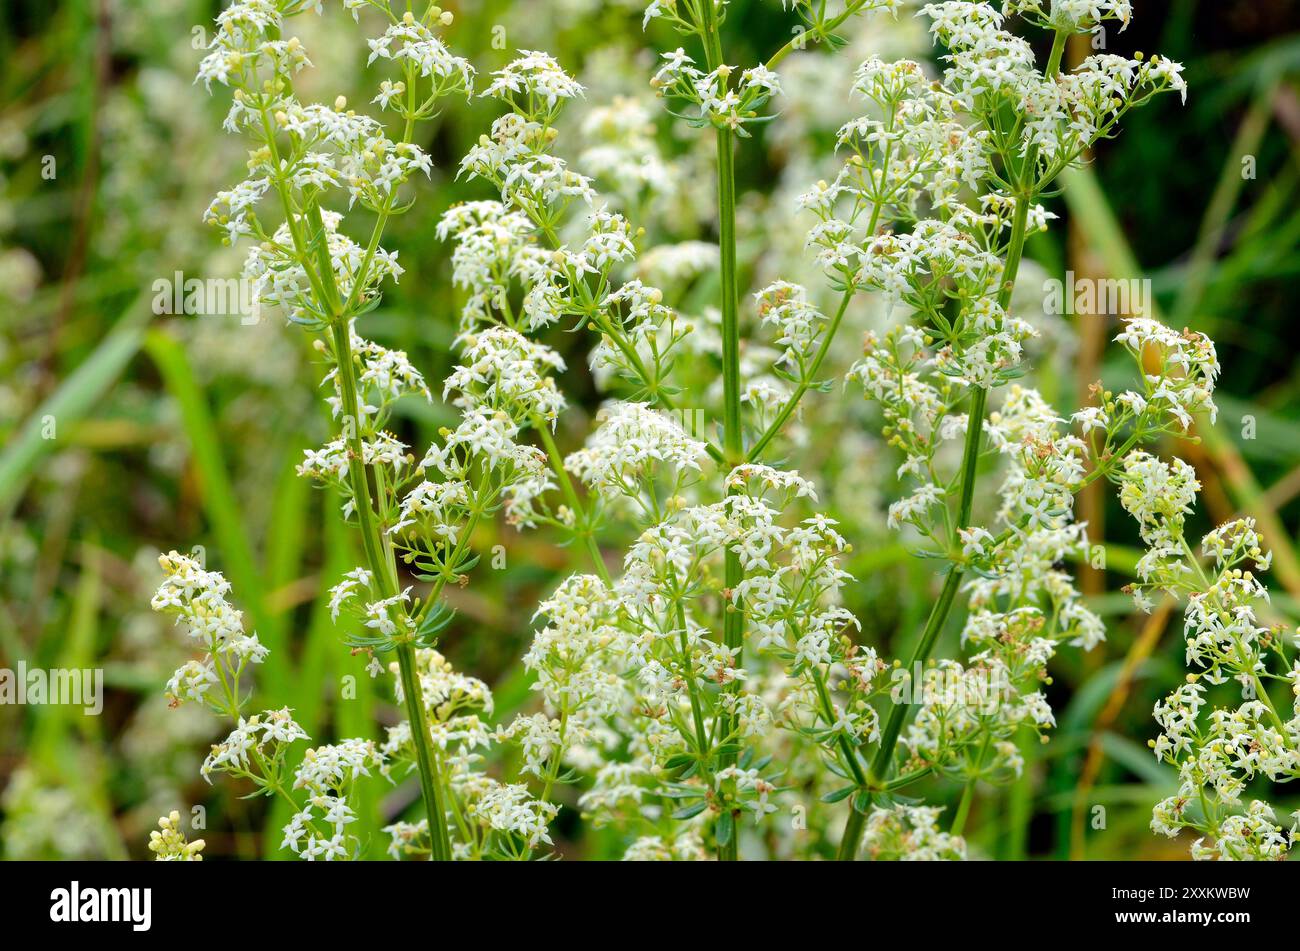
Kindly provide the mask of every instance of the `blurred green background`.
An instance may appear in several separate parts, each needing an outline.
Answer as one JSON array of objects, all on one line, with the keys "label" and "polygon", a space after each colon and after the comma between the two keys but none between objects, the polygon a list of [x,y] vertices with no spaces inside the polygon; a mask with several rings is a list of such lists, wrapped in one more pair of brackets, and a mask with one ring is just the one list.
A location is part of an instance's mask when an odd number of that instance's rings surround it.
[{"label": "blurred green background", "polygon": [[[227,574],[251,624],[275,651],[258,680],[268,705],[292,705],[315,738],[374,734],[399,714],[343,647],[319,595],[357,562],[330,499],[293,475],[293,463],[328,432],[307,336],[273,317],[251,327],[230,319],[154,316],[152,282],[172,275],[234,277],[242,259],[199,221],[211,195],[239,178],[243,145],[220,131],[225,99],[193,84],[197,25],[209,26],[220,5],[208,0],[6,1],[0,12],[0,666],[103,667],[107,690],[102,716],[85,717],[77,707],[0,706],[0,857],[140,857],[157,815],[199,804],[206,810],[207,857],[273,854],[264,802],[198,779],[198,763],[222,728],[203,711],[166,709],[161,686],[188,653],[168,624],[148,610],[160,551],[203,546],[208,565]],[[1195,463],[1204,486],[1198,529],[1242,511],[1258,519],[1274,552],[1272,622],[1300,620],[1300,375],[1294,307],[1300,255],[1300,5],[1284,0],[1137,0],[1133,27],[1105,38],[1112,52],[1157,51],[1186,64],[1188,104],[1170,95],[1132,116],[1122,136],[1101,149],[1095,169],[1072,175],[1052,204],[1061,220],[1028,248],[1037,265],[1020,282],[1031,305],[1050,276],[1149,277],[1161,315],[1214,337],[1223,366],[1219,424],[1197,443],[1163,446]],[[1107,547],[1107,571],[1082,570],[1084,591],[1111,626],[1108,644],[1088,657],[1063,652],[1050,693],[1061,726],[1012,789],[978,804],[968,829],[977,852],[998,857],[1184,858],[1187,846],[1149,834],[1150,804],[1173,791],[1175,777],[1148,753],[1151,705],[1184,675],[1178,613],[1136,617],[1119,589],[1136,557],[1136,532],[1109,498],[1085,494],[1079,512]],[[578,156],[610,131],[583,117],[621,95],[646,104],[654,143],[682,181],[674,195],[638,211],[659,242],[711,241],[711,146],[668,120],[647,89],[656,50],[678,45],[660,26],[641,33],[642,3],[593,0],[445,3],[458,16],[450,40],[484,74],[523,48],[548,49],[589,88],[565,122],[565,154]],[[846,94],[853,67],[865,56],[931,58],[923,28],[908,12],[853,24],[847,50],[804,52],[785,63],[781,118],[743,148],[740,256],[752,291],[778,274],[821,287],[800,252],[804,230],[791,198],[833,167],[834,129],[853,114]],[[829,397],[810,469],[819,473],[857,551],[849,607],[871,621],[864,635],[883,650],[898,651],[927,609],[934,566],[912,560],[883,526],[893,468],[856,407],[835,410]],[[487,196],[480,186],[454,182],[455,163],[496,112],[478,100],[451,108],[428,130],[434,180],[419,183],[416,209],[391,225],[386,240],[408,270],[364,329],[385,345],[404,348],[433,384],[445,374],[458,311],[446,247],[433,235],[438,216],[450,202]],[[443,645],[456,664],[494,685],[503,716],[531,701],[518,664],[536,604],[572,560],[553,538],[488,525],[477,545],[506,545],[509,571],[483,573],[457,599],[458,619]],[[1046,318],[1039,387],[1065,411],[1112,368],[1102,346],[1115,332],[1115,316]],[[364,35],[333,0],[323,16],[294,21],[315,63],[299,92],[366,103],[379,79],[364,72]],[[732,0],[726,35],[729,61],[750,65],[782,45],[796,21],[774,0]],[[555,334],[573,369],[563,386],[588,415],[599,401],[585,368],[583,335]],[[450,415],[438,403],[401,405],[400,434],[420,451]],[[607,833],[583,829],[566,812],[556,842],[566,856],[619,855]],[[366,824],[388,822],[415,794],[405,785],[367,806]],[[717,283],[705,272],[683,304],[703,307]],[[582,439],[584,418],[576,412],[560,432],[567,449]],[[340,700],[340,678],[352,675],[362,687],[356,701]]]}]

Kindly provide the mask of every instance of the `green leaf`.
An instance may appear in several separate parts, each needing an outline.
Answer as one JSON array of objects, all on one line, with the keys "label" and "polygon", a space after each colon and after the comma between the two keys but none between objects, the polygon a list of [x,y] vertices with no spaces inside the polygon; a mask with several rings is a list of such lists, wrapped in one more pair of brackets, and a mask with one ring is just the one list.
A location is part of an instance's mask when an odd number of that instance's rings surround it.
[{"label": "green leaf", "polygon": [[701,813],[707,808],[707,804],[702,801],[693,805],[685,807],[673,813],[672,818],[679,820],[685,820],[693,818]]},{"label": "green leaf", "polygon": [[732,839],[734,832],[734,818],[731,812],[724,812],[719,817],[715,825],[715,838],[719,846],[726,846]]},{"label": "green leaf", "polygon": [[858,787],[855,785],[849,785],[824,795],[820,797],[820,801],[830,804],[837,803],[845,799],[856,791]]}]

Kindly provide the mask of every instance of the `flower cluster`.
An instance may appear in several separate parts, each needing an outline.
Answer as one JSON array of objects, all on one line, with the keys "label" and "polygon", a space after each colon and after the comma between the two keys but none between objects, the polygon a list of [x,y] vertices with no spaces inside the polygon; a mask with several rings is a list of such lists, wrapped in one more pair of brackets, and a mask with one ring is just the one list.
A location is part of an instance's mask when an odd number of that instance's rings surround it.
[{"label": "flower cluster", "polygon": [[[204,764],[294,803],[281,846],[309,860],[360,856],[354,789],[371,778],[418,779],[423,812],[388,825],[391,856],[523,860],[545,854],[563,806],[627,835],[627,859],[728,858],[766,841],[794,849],[773,817],[808,793],[848,811],[842,826],[818,815],[814,851],[852,858],[963,859],[962,832],[979,784],[1008,782],[1023,772],[1022,742],[1056,726],[1045,688],[1061,645],[1093,649],[1106,635],[1064,565],[1089,553],[1073,498],[1095,480],[1113,482],[1151,550],[1138,566],[1139,604],[1155,589],[1187,597],[1188,657],[1202,672],[1160,707],[1157,754],[1180,769],[1181,795],[1157,809],[1158,830],[1201,829],[1207,855],[1279,855],[1290,843],[1263,802],[1236,809],[1248,782],[1295,775],[1300,719],[1281,721],[1260,678],[1281,675],[1300,688],[1279,634],[1260,628],[1251,605],[1267,593],[1243,565],[1267,565],[1252,525],[1226,526],[1203,541],[1215,575],[1207,576],[1182,536],[1198,485],[1190,466],[1152,454],[1158,439],[1186,434],[1199,413],[1213,414],[1218,362],[1209,339],[1138,316],[1116,338],[1136,361],[1141,383],[1117,395],[1095,386],[1090,404],[1066,420],[1024,378],[1037,329],[1012,300],[1027,237],[1054,218],[1040,203],[1061,173],[1154,94],[1184,89],[1179,66],[1158,58],[1100,55],[1061,71],[1067,36],[1131,16],[1128,2],[942,2],[922,8],[947,65],[937,82],[918,61],[866,58],[850,80],[863,109],[834,135],[844,160],[796,201],[814,220],[805,245],[840,302],[828,307],[815,284],[766,275],[743,298],[738,278],[733,153],[784,87],[776,68],[806,41],[837,46],[836,29],[853,16],[896,2],[791,3],[809,35],[749,68],[727,66],[719,32],[727,3],[653,0],[644,15],[702,43],[700,63],[682,48],[663,54],[650,89],[690,107],[685,123],[718,146],[717,247],[655,224],[653,208],[691,193],[658,150],[652,114],[632,96],[589,109],[578,163],[562,158],[561,114],[587,92],[549,53],[521,49],[480,91],[501,111],[459,162],[459,177],[494,189],[493,199],[452,205],[436,224],[464,305],[440,399],[457,415],[419,458],[389,427],[399,399],[436,397],[407,355],[360,336],[358,326],[403,268],[381,240],[409,180],[432,165],[412,134],[447,95],[474,95],[475,70],[442,39],[452,17],[434,5],[398,17],[384,0],[346,0],[386,17],[384,34],[369,39],[369,63],[392,70],[370,104],[404,131],[348,107],[301,103],[293,80],[309,63],[297,39],[281,40],[290,15],[319,6],[307,0],[241,0],[224,13],[199,77],[234,89],[227,129],[252,139],[248,179],[216,197],[206,216],[229,240],[252,239],[244,271],[289,318],[315,333],[336,435],[305,455],[298,471],[341,494],[367,559],[333,585],[328,607],[373,675],[390,674],[403,712],[382,743],[357,738],[311,749],[291,768],[290,746],[306,736],[287,708],[243,716],[239,676],[266,653],[228,602],[226,581],[173,552],[155,608],[173,612],[208,651],[174,676],[170,696],[206,700],[236,723]],[[823,510],[814,481],[776,460],[793,448],[806,395],[830,392],[837,374],[860,387],[898,468],[887,521],[917,553],[945,564],[941,591],[906,663],[888,660],[848,604],[855,535]],[[554,531],[582,561],[540,603],[524,665],[536,698],[497,724],[489,686],[454,667],[435,645],[453,619],[448,590],[470,584],[478,527],[501,514],[514,526]],[[573,452],[565,359],[546,342],[561,330],[592,332],[588,360],[604,406]],[[834,342],[868,294],[888,310],[845,374]],[[904,798],[931,779],[965,785],[947,830],[943,809]],[[1201,718],[1205,687],[1233,680],[1252,693],[1242,707]],[[1040,70],[1030,41],[1004,28],[1013,17],[1053,32],[1050,58]],[[957,604],[964,605],[960,658],[931,656]],[[377,217],[368,240],[346,235],[343,199]],[[631,542],[613,559],[601,543]]]},{"label": "flower cluster", "polygon": [[[172,552],[159,558],[166,575],[153,602],[155,610],[177,614],[192,635],[207,638],[210,652],[204,662],[191,662],[175,674],[167,688],[174,705],[182,699],[205,700],[213,710],[236,722],[224,740],[212,746],[199,771],[208,782],[215,772],[251,783],[257,795],[282,797],[295,808],[280,845],[305,859],[345,859],[357,856],[357,839],[346,832],[346,826],[357,819],[347,800],[357,776],[368,776],[370,767],[384,768],[384,757],[372,741],[348,740],[336,745],[309,749],[295,770],[290,765],[291,748],[297,741],[310,739],[288,708],[273,709],[245,716],[242,709],[247,699],[239,684],[245,661],[231,662],[223,646],[243,635],[240,614],[224,599],[231,586],[219,573],[203,571],[193,559]],[[160,820],[160,830],[152,833],[149,847],[160,860],[199,860],[204,841],[187,842],[179,826],[178,812]],[[370,583],[363,573],[354,573],[348,580],[352,586]],[[222,699],[206,696],[208,689],[219,682]],[[301,804],[293,794],[304,789],[307,801]],[[263,660],[267,653],[263,647],[257,659]],[[335,597],[337,601],[345,598],[346,590]]]},{"label": "flower cluster", "polygon": [[169,815],[160,818],[158,822],[159,830],[150,833],[149,850],[154,853],[156,861],[202,861],[201,853],[207,843],[202,839],[188,840],[181,827],[181,818],[178,811],[173,810]]},{"label": "flower cluster", "polygon": [[[150,604],[154,610],[173,615],[189,637],[200,644],[207,652],[202,659],[189,661],[174,673],[167,686],[167,697],[173,707],[189,700],[204,703],[228,714],[237,708],[238,683],[247,666],[263,662],[268,653],[255,634],[245,634],[242,616],[226,599],[231,584],[220,573],[205,571],[195,559],[172,551],[158,559],[166,576]],[[208,692],[219,683],[221,697]]]},{"label": "flower cluster", "polygon": [[625,496],[649,506],[657,504],[657,498],[647,492],[660,470],[673,472],[673,496],[680,495],[683,482],[700,469],[706,454],[704,443],[692,438],[668,415],[643,403],[618,401],[603,408],[597,418],[597,426],[585,448],[569,455],[565,461],[565,468],[593,490],[605,496]]},{"label": "flower cluster", "polygon": [[778,74],[762,65],[744,70],[732,81],[735,68],[722,63],[705,74],[694,65],[695,61],[680,48],[672,52],[663,54],[663,62],[651,81],[652,86],[663,97],[686,100],[698,110],[695,123],[710,124],[747,136],[746,125],[765,120],[758,113],[773,95],[779,95],[781,91]]},{"label": "flower cluster", "polygon": [[[1033,50],[1025,39],[1003,30],[1004,15],[988,3],[951,0],[926,5],[921,12],[931,18],[931,32],[950,49],[944,84],[964,109],[992,114],[1005,103],[1025,117],[1014,130],[1017,139],[1003,144],[1029,159],[1050,177],[1077,160],[1096,139],[1109,136],[1126,113],[1161,92],[1174,90],[1185,96],[1186,86],[1178,64],[1153,56],[1149,60],[1104,54],[1089,57],[1068,73],[1046,75],[1035,70]],[[1052,2],[1049,13],[1043,13],[1041,1],[1005,4],[1008,14],[1018,13],[1055,31],[1058,38],[1088,30],[1104,19],[1119,19],[1126,23],[1130,12],[1128,3]],[[1060,65],[1059,39],[1055,62]]]},{"label": "flower cluster", "polygon": [[931,807],[899,805],[886,809],[876,807],[868,818],[864,839],[864,847],[868,855],[876,860],[933,861],[964,860],[967,856],[966,842],[961,838],[944,832],[938,827],[940,810]]},{"label": "flower cluster", "polygon": [[[1300,671],[1287,650],[1298,646],[1293,633],[1261,627],[1256,614],[1257,603],[1268,600],[1268,592],[1253,572],[1268,568],[1271,558],[1263,549],[1252,519],[1240,519],[1221,526],[1203,538],[1201,552],[1211,565],[1208,573],[1183,538],[1180,508],[1173,523],[1163,523],[1156,537],[1147,541],[1159,555],[1149,583],[1186,599],[1184,630],[1187,663],[1192,670],[1184,684],[1155,706],[1154,715],[1163,732],[1151,743],[1157,757],[1178,769],[1180,791],[1155,806],[1151,829],[1171,837],[1188,828],[1201,834],[1191,847],[1195,858],[1285,859],[1295,841],[1295,830],[1279,826],[1271,805],[1255,798],[1243,804],[1249,785],[1261,776],[1276,784],[1300,778],[1300,709],[1294,705],[1287,719],[1267,692],[1266,679],[1287,681],[1295,698],[1300,698]],[[1238,703],[1207,710],[1211,690],[1231,682],[1237,685]]]},{"label": "flower cluster", "polygon": [[358,818],[348,802],[349,793],[359,776],[370,776],[370,768],[385,769],[385,758],[372,740],[350,739],[337,744],[308,750],[294,775],[293,789],[306,791],[306,803],[284,828],[281,846],[308,861],[346,859],[354,856],[359,841],[347,832],[347,826]]}]

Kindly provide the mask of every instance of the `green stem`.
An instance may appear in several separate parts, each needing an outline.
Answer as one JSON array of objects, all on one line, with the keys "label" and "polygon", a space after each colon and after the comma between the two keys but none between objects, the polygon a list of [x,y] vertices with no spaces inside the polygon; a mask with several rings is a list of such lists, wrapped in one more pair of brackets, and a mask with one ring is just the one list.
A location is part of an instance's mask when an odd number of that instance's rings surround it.
[{"label": "green stem", "polygon": [[837,16],[795,36],[766,62],[767,69],[773,69],[788,55],[796,49],[805,49],[810,38],[812,42],[821,42],[850,17],[867,5],[867,0],[849,0],[844,11]]},{"label": "green stem", "polygon": [[959,512],[954,532],[954,544],[958,539],[957,532],[968,528],[972,511],[976,464],[979,456],[983,422],[987,406],[988,390],[978,386],[973,392],[968,416],[966,440],[963,458],[962,480]]},{"label": "green stem", "polygon": [[567,503],[575,515],[575,524],[585,543],[595,569],[606,585],[611,587],[612,581],[602,554],[592,532],[592,527],[588,521],[587,513],[578,495],[554,440],[544,420],[534,419],[534,429],[538,432]]},{"label": "green stem", "polygon": [[683,657],[683,664],[686,676],[693,721],[696,733],[696,740],[703,772],[708,773],[707,760],[710,746],[703,718],[703,707],[699,696],[689,638],[686,616],[682,601],[677,599],[677,616],[679,631],[679,641]]},{"label": "green stem", "polygon": [[851,802],[848,818],[837,855],[837,861],[855,862],[863,828],[865,817]]},{"label": "green stem", "polygon": [[[908,661],[906,669],[910,676],[918,664],[923,664],[928,658],[951,609],[963,572],[955,568],[949,572],[940,595],[933,608],[921,637]],[[911,705],[900,701],[893,706],[870,770],[870,781],[872,786],[878,786],[886,780],[891,769],[894,750]],[[914,694],[922,685],[914,683],[911,687]]]},{"label": "green stem", "polygon": [[558,730],[558,740],[548,768],[543,790],[540,798],[540,802],[549,804],[552,791],[559,774],[563,752],[565,748],[565,738],[568,721],[568,710],[563,710],[560,714],[560,724]]},{"label": "green stem", "polygon": [[1057,30],[1054,35],[1053,43],[1045,73],[1046,78],[1051,79],[1059,73],[1060,67],[1070,32],[1063,30]]},{"label": "green stem", "polygon": [[[961,470],[961,491],[958,517],[954,527],[954,547],[958,532],[969,527],[988,391],[977,386],[972,392]],[[928,659],[939,635],[947,621],[964,572],[960,566],[954,565],[950,570],[921,637],[907,665],[909,673]],[[1003,308],[1008,308],[1023,254],[1031,194],[1027,192],[1017,196],[1003,279],[998,301]],[[892,709],[876,755],[870,769],[870,783],[874,788],[887,780],[898,739],[909,712],[910,705],[898,703]],[[861,822],[854,822],[852,813],[845,834],[846,842],[842,842],[840,852],[842,858],[857,855],[857,837],[861,832]],[[1054,61],[1059,65],[1060,53],[1057,47],[1064,44],[1059,35],[1054,48]]]},{"label": "green stem", "polygon": [[848,305],[854,295],[854,289],[851,287],[844,292],[838,309],[824,335],[818,350],[807,372],[803,374],[799,384],[783,406],[777,416],[755,443],[753,443],[746,454],[746,461],[754,463],[770,442],[781,430],[790,417],[798,407],[803,396],[814,382],[845,314]]},{"label": "green stem", "polygon": [[[954,565],[947,577],[920,639],[908,661],[907,668],[909,674],[928,659],[949,615],[963,575],[963,570]],[[973,486],[987,391],[978,387],[973,393],[962,470],[962,500],[958,526],[964,528],[968,524],[973,494]],[[899,702],[893,706],[883,734],[880,746],[870,768],[869,785],[877,788],[885,781],[892,766],[893,754],[911,705]],[[856,809],[852,809],[839,854],[842,860],[851,860],[856,855],[862,824],[860,818],[855,822]],[[913,690],[920,686],[913,683]]]},{"label": "green stem", "polygon": [[[720,243],[722,348],[724,402],[723,409],[723,454],[728,468],[738,465],[744,458],[741,422],[736,232],[734,137],[729,129],[715,127],[718,174],[719,238]],[[708,66],[711,71],[724,64],[714,0],[703,0],[701,31]],[[731,598],[724,596],[723,644],[736,652],[735,663],[741,664],[744,629],[744,614],[729,603]],[[744,574],[738,554],[728,548],[724,560],[724,587],[731,592],[744,581]],[[717,734],[730,749],[719,758],[723,769],[736,763],[734,745],[726,742],[733,728],[730,715],[721,710]],[[737,835],[733,833],[726,845],[718,848],[719,860],[737,860]],[[728,691],[736,691],[738,682],[728,686]]]},{"label": "green stem", "polygon": [[[331,324],[344,416],[344,434],[349,446],[348,459],[349,478],[363,546],[368,565],[384,598],[396,595],[396,568],[389,552],[384,548],[374,516],[368,480],[363,460],[358,394],[348,321],[343,314],[337,313]],[[404,696],[431,839],[431,858],[446,862],[452,857],[441,799],[441,783],[430,750],[428,728],[415,663],[414,647],[408,642],[401,642],[396,647]],[[319,209],[313,217],[319,220]]]},{"label": "green stem", "polygon": [[427,725],[424,714],[422,692],[415,666],[414,651],[409,643],[398,645],[397,652],[404,699],[411,726],[412,741],[415,748],[422,795],[429,821],[432,861],[451,861],[451,850],[441,793],[440,778],[430,750]]},{"label": "green stem", "polygon": [[961,799],[951,827],[951,835],[956,836],[961,836],[969,814],[973,799],[976,780],[972,777],[965,785]]},{"label": "green stem", "polygon": [[998,299],[999,305],[1005,309],[1009,307],[1023,253],[1027,230],[1029,207],[1032,201],[1032,194],[1025,193],[1016,196],[1016,205],[1012,221],[1012,231],[1007,250],[1007,258],[1003,276],[1003,280]]},{"label": "green stem", "polygon": [[348,443],[348,470],[353,502],[367,562],[374,574],[384,596],[389,597],[395,592],[392,575],[382,554],[377,526],[374,519],[369,483],[364,464],[364,449],[360,432],[359,407],[349,329],[346,319],[337,319],[332,328],[338,378],[342,395],[344,436]]},{"label": "green stem", "polygon": [[[862,770],[856,751],[842,732],[838,736],[838,744],[845,760],[845,765],[853,776],[855,782],[860,789],[866,787],[866,777]],[[834,713],[834,708],[824,679],[819,668],[813,668],[813,675],[814,682],[822,709],[822,714],[827,723],[828,727],[833,727],[836,720]]]}]

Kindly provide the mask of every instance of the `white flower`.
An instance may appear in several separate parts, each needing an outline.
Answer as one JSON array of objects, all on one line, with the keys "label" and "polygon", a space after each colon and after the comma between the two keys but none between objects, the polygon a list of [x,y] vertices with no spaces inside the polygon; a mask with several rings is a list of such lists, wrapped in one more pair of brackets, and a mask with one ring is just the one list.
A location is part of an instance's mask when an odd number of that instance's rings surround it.
[{"label": "white flower", "polygon": [[570,99],[582,95],[582,87],[560,67],[554,58],[545,52],[521,50],[521,55],[506,66],[492,74],[492,82],[482,95],[519,103],[537,99],[543,100],[548,108],[553,110],[560,99]]},{"label": "white flower", "polygon": [[676,420],[644,403],[615,402],[603,407],[598,417],[598,427],[589,439],[585,448],[569,455],[565,460],[565,468],[590,486],[608,495],[638,495],[659,467],[674,472],[678,478],[691,471],[699,471],[706,452],[704,444],[689,437]]}]

